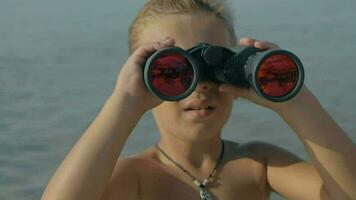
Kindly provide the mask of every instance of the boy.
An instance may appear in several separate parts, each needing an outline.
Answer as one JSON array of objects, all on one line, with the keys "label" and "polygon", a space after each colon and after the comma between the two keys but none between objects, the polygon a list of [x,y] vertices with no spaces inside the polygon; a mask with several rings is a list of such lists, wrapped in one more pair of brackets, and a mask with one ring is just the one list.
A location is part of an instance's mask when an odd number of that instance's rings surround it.
[{"label": "boy", "polygon": [[[342,130],[331,118],[305,85],[298,95],[289,101],[282,103],[274,103],[261,98],[251,89],[244,89],[228,85],[218,85],[207,81],[199,83],[196,89],[189,97],[177,102],[163,102],[148,91],[144,85],[141,66],[150,55],[161,48],[172,46],[178,46],[184,49],[188,49],[201,42],[228,47],[236,46],[237,41],[229,15],[218,2],[211,0],[150,0],[141,11],[130,28],[130,49],[132,54],[122,68],[117,80],[114,91],[96,118],[67,156],[53,176],[44,193],[42,199],[93,199],[98,200],[121,199],[125,200],[150,199],[219,199],[223,200],[242,199],[268,199],[270,191],[274,190],[289,199],[356,199],[356,167],[355,146]],[[310,162],[305,162],[296,156],[276,146],[261,142],[253,142],[245,144],[221,140],[221,130],[229,117],[234,99],[245,98],[259,105],[269,108],[279,114],[295,132],[303,143],[311,158]],[[161,138],[156,145],[137,155],[117,160],[127,138],[143,114],[151,109],[159,129]],[[239,45],[252,46],[265,49],[279,47],[274,44],[249,38],[244,38],[239,41]]]}]

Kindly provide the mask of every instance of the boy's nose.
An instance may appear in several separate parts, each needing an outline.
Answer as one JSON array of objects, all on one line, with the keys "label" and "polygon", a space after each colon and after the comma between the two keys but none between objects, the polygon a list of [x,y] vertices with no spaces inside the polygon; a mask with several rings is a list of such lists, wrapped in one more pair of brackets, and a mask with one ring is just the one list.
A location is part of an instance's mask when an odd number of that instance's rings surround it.
[{"label": "boy's nose", "polygon": [[198,82],[197,86],[195,90],[195,91],[199,93],[203,92],[207,92],[208,91],[213,87],[213,83],[206,81],[202,81]]}]

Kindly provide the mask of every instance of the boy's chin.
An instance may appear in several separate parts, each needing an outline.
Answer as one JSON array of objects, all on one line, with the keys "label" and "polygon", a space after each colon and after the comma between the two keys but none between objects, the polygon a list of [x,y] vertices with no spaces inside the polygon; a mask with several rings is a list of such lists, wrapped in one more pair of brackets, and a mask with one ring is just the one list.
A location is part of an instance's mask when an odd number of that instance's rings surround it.
[{"label": "boy's chin", "polygon": [[221,137],[220,136],[221,129],[209,127],[207,126],[195,125],[197,126],[192,126],[192,127],[180,133],[176,133],[180,135],[177,135],[180,139],[189,141],[194,142],[198,141],[205,140],[217,137]]}]

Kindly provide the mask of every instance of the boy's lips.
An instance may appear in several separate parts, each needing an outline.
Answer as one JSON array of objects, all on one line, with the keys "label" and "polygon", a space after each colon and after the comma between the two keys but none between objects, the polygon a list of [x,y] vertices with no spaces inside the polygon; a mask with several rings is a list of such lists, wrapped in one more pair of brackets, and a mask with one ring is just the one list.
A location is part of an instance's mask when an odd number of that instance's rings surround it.
[{"label": "boy's lips", "polygon": [[207,100],[203,99],[204,100],[194,100],[190,102],[187,103],[184,107],[184,111],[188,111],[203,110],[214,110],[215,108],[215,106],[211,105]]},{"label": "boy's lips", "polygon": [[214,106],[206,100],[195,100],[188,102],[184,107],[184,111],[189,114],[195,116],[193,117],[198,117],[200,118],[209,116],[215,110],[215,106]]},{"label": "boy's lips", "polygon": [[183,110],[185,111],[189,111],[204,110],[212,110],[215,108],[211,106],[192,106],[190,107],[189,107]]}]

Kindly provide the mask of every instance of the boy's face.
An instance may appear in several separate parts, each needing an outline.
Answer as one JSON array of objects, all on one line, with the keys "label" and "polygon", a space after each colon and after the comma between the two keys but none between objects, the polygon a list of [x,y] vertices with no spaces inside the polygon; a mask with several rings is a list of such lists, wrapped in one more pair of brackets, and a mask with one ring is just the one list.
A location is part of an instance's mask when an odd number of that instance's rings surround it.
[{"label": "boy's face", "polygon": [[[161,133],[162,137],[168,134],[186,140],[195,141],[209,138],[217,135],[229,117],[234,99],[233,96],[226,93],[222,93],[218,91],[218,85],[210,82],[200,82],[194,92],[186,98],[177,102],[170,102],[166,101],[153,109],[153,114]],[[214,45],[229,47],[232,45],[230,41],[230,35],[223,23],[214,17],[204,14],[167,14],[167,15],[146,26],[140,38],[140,44],[159,41],[163,38],[168,36],[175,39],[175,45],[187,50],[199,43],[205,42]]]}]

